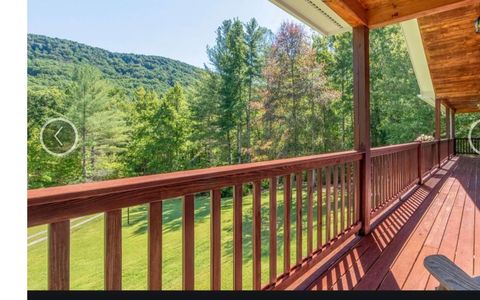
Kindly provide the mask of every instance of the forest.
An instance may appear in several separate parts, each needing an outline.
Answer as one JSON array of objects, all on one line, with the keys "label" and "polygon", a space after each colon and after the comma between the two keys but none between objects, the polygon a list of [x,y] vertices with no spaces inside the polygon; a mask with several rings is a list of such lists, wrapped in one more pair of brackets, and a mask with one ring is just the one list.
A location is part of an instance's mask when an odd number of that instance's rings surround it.
[{"label": "forest", "polygon": [[[301,24],[285,22],[275,30],[264,28],[254,19],[244,23],[237,19],[223,21],[217,29],[215,44],[206,46],[209,62],[201,69],[164,57],[114,53],[75,42],[32,34],[28,36],[28,188],[45,187],[224,165],[259,161],[353,149],[352,36],[350,32],[328,37],[314,33]],[[372,147],[413,141],[422,134],[432,135],[434,130],[434,109],[418,97],[419,91],[401,29],[397,24],[372,31],[370,43],[371,75],[371,125]],[[81,134],[78,148],[66,157],[54,157],[45,152],[39,141],[40,128],[48,119],[59,116],[72,120]],[[470,124],[478,115],[458,117],[457,124]],[[457,136],[466,136],[467,126],[457,126]]]}]

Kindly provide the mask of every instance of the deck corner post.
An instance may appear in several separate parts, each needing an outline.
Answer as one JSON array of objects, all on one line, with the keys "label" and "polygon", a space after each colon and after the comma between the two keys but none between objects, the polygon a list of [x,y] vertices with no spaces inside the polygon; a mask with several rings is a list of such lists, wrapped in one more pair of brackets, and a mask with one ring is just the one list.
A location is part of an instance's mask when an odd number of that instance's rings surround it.
[{"label": "deck corner post", "polygon": [[451,159],[450,158],[451,153],[450,152],[450,148],[451,130],[451,110],[449,106],[446,106],[446,137],[448,141],[447,150],[447,160]]},{"label": "deck corner post", "polygon": [[453,146],[452,147],[452,155],[455,156],[457,155],[456,148],[456,138],[455,125],[455,121],[456,113],[455,109],[451,109],[451,137]]},{"label": "deck corner post", "polygon": [[441,136],[441,99],[437,98],[435,100],[435,137],[437,153],[437,157],[438,168],[440,168],[441,164],[440,142]]},{"label": "deck corner post", "polygon": [[418,142],[417,151],[417,172],[419,186],[423,184],[422,172],[423,166],[423,161],[422,156],[423,158],[422,151],[422,142],[420,141]]},{"label": "deck corner post", "polygon": [[369,31],[368,27],[362,25],[353,28],[353,64],[354,94],[353,98],[354,104],[354,139],[355,150],[363,152],[363,156],[360,162],[359,182],[360,218],[362,225],[360,234],[365,235],[369,234],[371,229],[370,219],[371,178],[371,155],[370,132],[370,91],[369,80],[370,76],[369,63]]}]

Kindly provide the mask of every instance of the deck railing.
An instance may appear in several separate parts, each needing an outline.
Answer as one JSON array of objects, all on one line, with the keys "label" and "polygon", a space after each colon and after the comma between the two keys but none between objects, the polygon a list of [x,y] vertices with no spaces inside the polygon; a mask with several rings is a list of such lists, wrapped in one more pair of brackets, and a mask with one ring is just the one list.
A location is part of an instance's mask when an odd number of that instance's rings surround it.
[{"label": "deck railing", "polygon": [[[234,188],[233,231],[233,287],[237,290],[242,289],[242,195],[244,184],[253,184],[252,234],[253,268],[253,289],[259,289],[282,285],[299,276],[306,268],[329,253],[347,237],[359,231],[358,176],[358,164],[363,156],[361,152],[351,151],[305,157],[214,168],[100,182],[32,190],[28,194],[28,226],[49,224],[48,288],[53,289],[69,289],[69,253],[70,219],[101,212],[105,213],[105,290],[121,290],[122,256],[121,209],[141,204],[149,204],[148,257],[148,283],[150,289],[157,290],[162,288],[162,204],[164,200],[179,197],[183,203],[182,222],[183,290],[194,290],[194,205],[196,193],[209,192],[211,199],[211,229],[210,286],[213,291],[221,288],[220,220],[221,212],[221,189],[230,187]],[[270,236],[270,271],[269,282],[261,282],[261,209],[262,182],[268,180]],[[276,270],[277,229],[276,198],[279,185],[283,190],[285,216],[283,220],[284,238],[284,270]],[[295,200],[295,220],[296,242],[290,241],[292,200]],[[307,236],[302,228],[304,215],[306,214]],[[296,248],[296,258],[291,259],[292,243]],[[302,248],[304,238],[307,242],[305,252]],[[314,231],[316,235],[316,245],[312,244]],[[306,200],[307,211],[302,210]]]},{"label": "deck railing", "polygon": [[440,161],[443,161],[447,159],[450,155],[449,150],[450,152],[451,147],[450,146],[450,140],[448,139],[444,139],[439,142],[440,152]]},{"label": "deck railing", "polygon": [[[468,138],[456,138],[455,141],[455,153],[458,154],[477,154],[471,146]],[[480,137],[473,137],[475,138],[471,138],[472,143],[475,148],[479,150],[480,150]]]},{"label": "deck railing", "polygon": [[372,193],[371,202],[371,213],[372,217],[376,216],[394,200],[416,184],[419,180],[418,173],[418,168],[420,143],[411,143],[407,144],[375,148],[372,149],[371,158],[372,156],[372,172],[371,189]]},{"label": "deck railing", "polygon": [[437,148],[438,144],[439,143],[431,141],[433,142],[422,142],[421,145],[420,153],[421,157],[420,165],[421,177],[425,176],[430,173],[431,169],[432,171],[438,163],[438,159]]},{"label": "deck railing", "polygon": [[[48,224],[48,288],[52,290],[69,290],[70,261],[70,219],[97,213],[105,213],[105,228],[104,287],[108,290],[120,290],[122,286],[122,209],[143,204],[148,206],[148,288],[152,290],[162,290],[163,214],[163,204],[165,200],[182,201],[182,290],[194,290],[195,242],[194,234],[195,218],[195,202],[199,194],[210,196],[210,288],[215,291],[222,288],[221,238],[222,192],[231,188],[233,196],[233,229],[232,233],[233,265],[232,287],[236,290],[244,289],[243,272],[251,272],[253,289],[282,289],[296,279],[361,230],[359,165],[365,154],[357,150],[313,156],[178,172],[157,175],[32,190],[28,191],[28,227]],[[437,150],[443,142],[418,143],[372,148],[372,177],[371,216],[377,215],[417,183],[436,166]],[[262,195],[268,195],[268,241],[269,255],[268,280],[262,281],[262,231]],[[244,270],[243,238],[246,233],[252,236],[252,270]],[[242,201],[251,187],[252,199],[251,215],[245,216]],[[282,194],[283,218],[279,218],[277,212],[277,190]],[[252,218],[252,231],[247,233],[242,232],[244,217]],[[282,248],[283,269],[277,270],[277,251]],[[283,230],[283,241],[277,241],[278,230]],[[281,242],[284,247],[277,247]]]}]

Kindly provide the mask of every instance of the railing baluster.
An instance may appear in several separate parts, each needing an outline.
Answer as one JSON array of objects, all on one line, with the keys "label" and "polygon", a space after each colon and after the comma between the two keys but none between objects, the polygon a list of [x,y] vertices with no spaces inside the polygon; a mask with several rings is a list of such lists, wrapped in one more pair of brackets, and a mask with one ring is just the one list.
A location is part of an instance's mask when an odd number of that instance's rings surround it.
[{"label": "railing baluster", "polygon": [[261,181],[255,181],[253,185],[253,223],[252,227],[253,253],[253,290],[261,290]]},{"label": "railing baluster", "polygon": [[69,290],[70,275],[69,271],[70,259],[70,220],[48,224],[48,290]]},{"label": "railing baluster", "polygon": [[233,272],[234,290],[242,290],[242,267],[243,263],[242,252],[242,195],[243,191],[241,183],[239,184],[234,186],[234,199],[233,222],[234,246],[233,254],[234,256]]},{"label": "railing baluster", "polygon": [[333,220],[334,224],[333,229],[334,227],[334,237],[335,239],[338,235],[338,166],[334,166],[333,173],[333,187],[334,211]]},{"label": "railing baluster", "polygon": [[269,268],[270,282],[271,284],[275,282],[277,275],[277,196],[277,177],[270,177],[269,194],[269,208],[270,212],[269,223],[270,234],[269,249],[270,254],[269,261]]},{"label": "railing baluster", "polygon": [[331,196],[330,198],[331,192],[331,168],[329,165],[326,169],[326,243],[330,242],[331,238]]},{"label": "railing baluster", "polygon": [[221,290],[221,193],[220,189],[214,189],[211,193],[211,240],[210,238],[211,246],[211,263],[210,261],[211,290]]},{"label": "railing baluster", "polygon": [[148,285],[150,290],[162,290],[162,218],[163,204],[162,200],[157,202],[153,202],[149,204],[148,219],[148,258],[149,256],[148,265]]},{"label": "railing baluster", "polygon": [[182,264],[183,272],[182,276],[183,282],[183,290],[194,290],[194,198],[195,198],[193,194],[189,194],[184,196],[183,202],[182,235],[183,249]]},{"label": "railing baluster", "polygon": [[341,203],[341,227],[341,231],[344,231],[345,229],[345,168],[344,164],[341,164],[340,167],[341,188],[341,197],[340,195]]},{"label": "railing baluster", "polygon": [[355,186],[354,191],[354,205],[353,205],[355,213],[355,223],[359,221],[360,221],[360,162],[356,161],[355,164],[355,177],[354,182],[353,180]]},{"label": "railing baluster", "polygon": [[351,172],[351,163],[347,163],[347,171],[346,169],[347,175],[347,186],[346,184],[347,189],[346,194],[347,192],[347,227],[351,226],[352,225],[351,208],[352,197],[351,192],[352,179]]},{"label": "railing baluster", "polygon": [[322,168],[318,168],[320,169],[317,169],[317,249],[321,249],[323,245],[323,239],[322,235],[323,235],[323,202],[323,193]]},{"label": "railing baluster", "polygon": [[311,255],[313,251],[313,170],[308,170],[307,173],[307,256]]},{"label": "railing baluster", "polygon": [[387,167],[386,163],[387,161],[387,157],[383,156],[381,157],[382,179],[381,195],[381,199],[380,203],[382,204],[386,201],[387,195]]},{"label": "railing baluster", "polygon": [[297,173],[296,176],[296,265],[301,264],[302,260],[302,222],[302,201],[302,173]]},{"label": "railing baluster", "polygon": [[110,211],[105,213],[105,290],[121,290],[122,276],[122,244],[121,239],[122,237],[121,230],[122,212],[120,208],[116,210]]},{"label": "railing baluster", "polygon": [[290,264],[291,258],[290,249],[291,245],[290,241],[291,213],[291,175],[286,175],[284,178],[284,236],[284,273],[288,274],[290,271]]}]

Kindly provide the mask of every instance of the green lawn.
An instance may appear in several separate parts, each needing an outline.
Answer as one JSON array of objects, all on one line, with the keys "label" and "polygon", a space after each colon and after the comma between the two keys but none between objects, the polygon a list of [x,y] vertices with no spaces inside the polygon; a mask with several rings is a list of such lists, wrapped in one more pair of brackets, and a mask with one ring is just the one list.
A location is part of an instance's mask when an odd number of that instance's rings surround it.
[{"label": "green lawn", "polygon": [[[103,216],[102,216],[72,230],[71,239],[71,289],[77,290],[92,289],[103,289],[103,241],[104,227]],[[130,207],[130,225],[127,224],[127,209],[123,210],[123,251],[123,289],[134,290],[147,288],[147,206]],[[181,289],[182,280],[181,243],[181,201],[175,199],[164,202],[163,217],[163,289]],[[210,205],[208,196],[200,196],[196,197],[195,216],[195,289],[209,289],[210,245]],[[222,289],[232,289],[233,254],[232,237],[233,202],[231,197],[224,197],[222,203]],[[28,289],[33,290],[47,289],[47,242],[43,241],[28,247]],[[243,199],[243,248],[244,262],[243,277],[244,289],[252,289],[252,245],[251,241],[252,207],[252,195],[245,195]],[[269,242],[268,238],[269,220],[268,191],[264,191],[262,197],[262,282],[267,283],[269,274]],[[277,195],[277,208],[278,272],[283,271],[283,193],[280,185]],[[296,203],[294,188],[292,192],[291,227],[291,260],[293,265],[296,257],[295,238],[295,203]],[[303,255],[306,255],[306,191],[304,191],[302,200],[303,208]],[[29,235],[46,230],[45,225],[28,229]],[[314,226],[313,244],[316,245],[316,226]],[[314,224],[316,224],[316,208],[315,204],[314,209]],[[322,234],[325,241],[325,227]],[[325,225],[325,206],[323,216]],[[72,224],[82,220],[75,219]],[[28,242],[37,239],[32,237]]]}]

